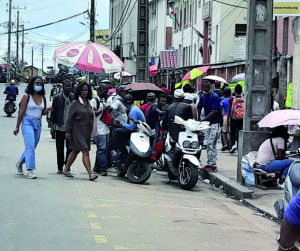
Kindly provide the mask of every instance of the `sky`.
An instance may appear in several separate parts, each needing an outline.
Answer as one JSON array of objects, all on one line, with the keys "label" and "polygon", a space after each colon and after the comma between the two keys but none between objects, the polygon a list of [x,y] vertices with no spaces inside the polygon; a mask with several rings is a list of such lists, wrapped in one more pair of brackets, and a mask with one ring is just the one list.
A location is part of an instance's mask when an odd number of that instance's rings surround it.
[{"label": "sky", "polygon": [[[89,22],[88,15],[84,14],[76,18],[72,19],[49,26],[25,32],[25,43],[24,61],[31,65],[32,60],[31,51],[33,46],[34,50],[34,65],[38,68],[42,68],[42,58],[41,54],[42,48],[42,44],[44,44],[44,70],[47,71],[46,66],[53,66],[53,57],[55,49],[59,47],[58,43],[73,38],[77,39],[73,41],[85,41],[89,40]],[[13,5],[12,18],[12,22],[16,23],[18,10],[20,13],[20,24],[24,23],[25,29],[57,21],[80,13],[90,8],[90,4],[91,0],[12,0]],[[109,0],[96,0],[96,20],[97,22],[96,29],[102,29],[109,28]],[[7,32],[7,27],[0,26],[0,55],[3,55],[7,51],[8,43],[8,35],[1,35],[1,33]],[[8,22],[8,0],[0,0],[0,25],[6,22]],[[12,33],[12,51],[16,52],[16,35]],[[20,38],[20,54],[21,56],[21,36]],[[79,23],[82,22],[88,26]]]}]

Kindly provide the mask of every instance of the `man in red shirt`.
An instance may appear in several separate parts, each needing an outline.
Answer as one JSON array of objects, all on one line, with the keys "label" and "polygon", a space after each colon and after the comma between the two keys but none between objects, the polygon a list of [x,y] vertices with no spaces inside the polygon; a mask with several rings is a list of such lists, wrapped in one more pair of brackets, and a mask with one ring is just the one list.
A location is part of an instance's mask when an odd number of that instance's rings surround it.
[{"label": "man in red shirt", "polygon": [[153,93],[151,92],[147,94],[147,103],[141,106],[140,107],[141,111],[144,113],[145,117],[146,119],[151,106],[152,105],[154,104],[156,99],[156,95]]}]

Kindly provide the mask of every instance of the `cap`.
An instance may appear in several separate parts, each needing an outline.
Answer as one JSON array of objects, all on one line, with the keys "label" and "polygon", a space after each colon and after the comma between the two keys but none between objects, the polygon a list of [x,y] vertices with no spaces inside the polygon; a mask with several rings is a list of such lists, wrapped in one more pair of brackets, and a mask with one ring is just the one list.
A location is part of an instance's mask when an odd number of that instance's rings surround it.
[{"label": "cap", "polygon": [[128,94],[124,96],[123,100],[125,104],[130,104],[134,103],[134,100],[132,95]]},{"label": "cap", "polygon": [[174,94],[174,98],[179,99],[184,98],[184,91],[182,89],[179,89],[175,90]]},{"label": "cap", "polygon": [[147,94],[147,99],[155,99],[156,97],[157,96],[153,93],[151,92]]},{"label": "cap", "polygon": [[194,100],[193,95],[189,93],[185,93],[184,95],[184,99],[187,100],[189,100],[193,102]]},{"label": "cap", "polygon": [[117,92],[118,93],[122,91],[128,91],[131,89],[127,87],[128,86],[122,85],[118,87]]}]

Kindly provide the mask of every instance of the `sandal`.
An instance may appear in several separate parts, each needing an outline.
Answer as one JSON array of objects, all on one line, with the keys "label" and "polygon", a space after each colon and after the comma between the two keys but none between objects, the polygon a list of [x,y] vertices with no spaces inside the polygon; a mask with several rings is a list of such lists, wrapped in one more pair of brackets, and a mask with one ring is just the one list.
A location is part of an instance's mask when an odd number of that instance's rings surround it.
[{"label": "sandal", "polygon": [[72,172],[69,171],[67,172],[63,172],[63,173],[66,177],[73,178],[75,177],[70,173]]},{"label": "sandal", "polygon": [[93,181],[97,179],[99,177],[95,174],[92,174],[89,178],[90,181]]}]

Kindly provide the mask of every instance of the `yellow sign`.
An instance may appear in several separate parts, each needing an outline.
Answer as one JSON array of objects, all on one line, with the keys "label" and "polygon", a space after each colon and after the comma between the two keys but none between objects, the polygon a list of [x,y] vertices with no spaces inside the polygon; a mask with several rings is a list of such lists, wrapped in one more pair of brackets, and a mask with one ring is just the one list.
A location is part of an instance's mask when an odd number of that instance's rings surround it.
[{"label": "yellow sign", "polygon": [[274,15],[279,16],[300,16],[300,1],[298,0],[274,0]]},{"label": "yellow sign", "polygon": [[293,84],[291,83],[288,84],[287,93],[285,106],[289,108],[293,107],[292,106],[292,101],[293,91],[292,93],[293,88]]}]

